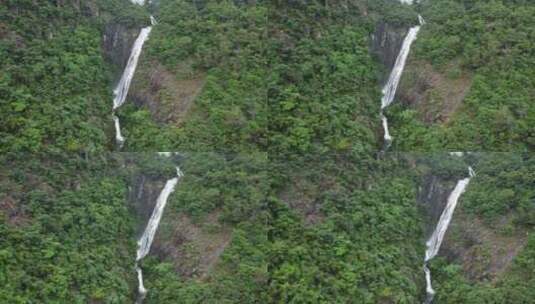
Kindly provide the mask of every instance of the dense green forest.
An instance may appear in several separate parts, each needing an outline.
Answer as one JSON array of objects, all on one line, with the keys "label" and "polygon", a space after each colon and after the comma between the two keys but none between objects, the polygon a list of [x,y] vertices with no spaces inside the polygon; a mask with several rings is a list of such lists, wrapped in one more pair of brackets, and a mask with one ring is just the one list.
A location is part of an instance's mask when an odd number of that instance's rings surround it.
[{"label": "dense green forest", "polygon": [[[194,272],[186,276],[178,275],[171,259],[158,260],[156,255],[142,262],[149,290],[148,303],[213,303],[264,302],[267,276],[267,210],[264,202],[269,187],[265,156],[222,156],[211,154],[185,154],[168,159],[155,154],[127,153],[95,154],[80,155],[60,153],[38,155],[28,154],[23,157],[12,155],[0,158],[0,227],[1,231],[0,280],[5,289],[0,295],[0,302],[11,303],[44,302],[49,303],[92,303],[125,303],[134,302],[137,282],[134,269],[136,229],[143,228],[147,219],[134,211],[150,207],[154,202],[140,202],[132,198],[137,190],[134,182],[139,176],[161,182],[175,174],[173,166],[180,165],[185,176],[172,196],[161,229],[161,242],[174,241],[173,230],[181,223],[177,220],[182,215],[191,218],[191,227],[201,223],[200,234],[209,242],[220,236],[219,230],[226,231],[228,241],[215,259],[221,259],[209,273],[209,278],[197,280]],[[193,251],[178,262],[191,263],[182,268],[193,268],[197,263]],[[206,219],[209,214],[216,215]]]},{"label": "dense green forest", "polygon": [[160,226],[161,245],[156,244],[155,251],[161,252],[144,262],[146,285],[150,291],[146,303],[265,303],[267,299],[266,287],[268,279],[268,251],[270,247],[267,236],[268,212],[266,206],[266,198],[269,188],[269,175],[266,167],[267,161],[265,154],[242,156],[221,155],[210,153],[187,153],[182,168],[186,175],[173,195]]},{"label": "dense green forest", "polygon": [[[259,1],[255,2],[162,0],[144,8],[124,0],[76,2],[46,1],[42,4],[11,0],[1,7],[0,44],[2,77],[0,84],[1,107],[5,115],[0,129],[3,151],[99,151],[112,149],[113,130],[109,110],[112,87],[121,67],[108,64],[100,49],[106,25],[119,24],[135,31],[148,23],[149,10],[159,20],[144,48],[128,103],[119,113],[127,140],[125,150],[269,151],[278,154],[357,151],[370,153],[381,146],[379,116],[380,82],[388,72],[369,52],[370,37],[379,21],[397,28],[406,28],[417,23],[416,12],[427,19],[412,49],[396,102],[387,111],[395,140],[392,149],[406,151],[474,150],[487,151],[526,151],[533,147],[533,107],[530,102],[533,92],[533,5],[528,2],[506,1],[424,1],[412,7],[388,0],[376,1],[357,0],[344,3]],[[139,102],[137,96],[152,94],[151,102]],[[154,80],[164,73],[166,81]]]},{"label": "dense green forest", "polygon": [[[202,151],[266,151],[274,155],[341,152],[370,153],[378,147],[379,79],[384,71],[368,51],[368,40],[376,21],[387,21],[401,26],[417,22],[415,13],[399,3],[388,1],[356,1],[345,7],[327,7],[318,2],[307,3],[255,2],[207,1],[201,4],[183,0],[161,0],[154,10],[158,21],[148,42],[135,78],[132,97],[151,96],[142,106],[131,104],[121,111],[120,117],[124,122],[126,137],[130,138],[124,149],[137,150],[152,149]],[[181,89],[192,96],[195,87],[202,87],[190,109],[177,120],[175,110],[187,107],[188,97],[177,96]],[[153,112],[154,103],[167,115],[163,118]],[[173,80],[153,80],[165,75]],[[393,15],[390,10],[397,10],[400,14]]]},{"label": "dense green forest", "polygon": [[54,154],[47,153],[4,156],[0,157],[0,231],[0,282],[4,287],[0,295],[0,303],[87,303],[93,301],[103,301],[107,303],[123,303],[128,302],[134,289],[135,279],[132,275],[132,266],[134,262],[135,243],[133,237],[134,221],[126,203],[127,179],[112,172],[120,167],[118,160],[114,156],[100,155],[84,157],[62,153]]},{"label": "dense green forest", "polygon": [[290,4],[276,2],[270,11],[269,20],[269,29],[270,39],[267,51],[272,71],[268,97],[269,114],[269,145],[268,150],[275,158],[296,155],[322,153],[344,153],[369,154],[378,149],[378,136],[380,97],[378,83],[381,70],[368,51],[368,38],[373,30],[373,22],[380,18],[371,13],[378,11],[392,9],[400,9],[401,5],[385,8],[377,4],[371,7],[370,16],[365,16],[365,2],[358,2],[350,7],[337,6],[329,7],[317,2],[309,4],[298,1]]},{"label": "dense green forest", "polygon": [[[125,149],[132,151],[149,150],[186,151],[207,151],[252,152],[261,150],[266,144],[267,117],[266,104],[266,81],[268,70],[264,54],[267,22],[267,6],[262,2],[255,4],[236,4],[230,1],[210,1],[202,2],[161,0],[155,13],[158,23],[154,28],[141,59],[139,71],[134,80],[134,91],[149,91],[156,85],[158,104],[164,111],[174,113],[173,103],[189,103],[178,98],[181,89],[190,90],[200,87],[201,91],[183,120],[172,119],[156,121],[147,107],[128,106],[119,114],[124,123],[125,135],[128,139]],[[155,66],[169,74],[172,79],[170,84],[150,84],[151,74]]]},{"label": "dense green forest", "polygon": [[[272,243],[269,292],[273,303],[328,303],[333,301],[343,303],[416,303],[422,294],[423,277],[420,273],[423,249],[423,228],[424,222],[415,202],[417,175],[409,170],[409,165],[403,158],[388,156],[380,161],[367,158],[332,158],[320,157],[306,159],[294,164],[280,163],[279,167],[287,168],[286,175],[280,175],[275,179],[273,189],[276,195],[270,198],[270,207],[272,214],[272,224],[269,236]],[[303,173],[301,166],[315,169]]]}]

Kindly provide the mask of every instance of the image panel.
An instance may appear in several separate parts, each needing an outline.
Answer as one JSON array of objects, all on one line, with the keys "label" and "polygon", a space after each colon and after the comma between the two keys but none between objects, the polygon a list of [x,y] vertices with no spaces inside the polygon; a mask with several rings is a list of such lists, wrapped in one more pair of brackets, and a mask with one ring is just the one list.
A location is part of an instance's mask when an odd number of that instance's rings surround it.
[{"label": "image panel", "polygon": [[411,6],[421,16],[420,23],[414,23],[405,37],[404,44],[410,37],[410,30],[419,29],[410,49],[402,48],[397,58],[401,56],[404,50],[409,52],[405,66],[395,64],[402,69],[402,75],[392,103],[384,111],[390,126],[390,134],[393,139],[392,149],[409,152],[415,151],[426,152],[437,151],[525,152],[534,150],[534,133],[535,105],[533,101],[535,61],[533,40],[528,38],[534,30],[535,18],[535,6],[533,2],[443,1],[417,1]]},{"label": "image panel", "polygon": [[47,1],[38,2],[7,1],[0,9],[1,28],[0,41],[0,110],[4,115],[0,125],[0,152],[51,152],[158,151],[199,151],[256,152],[265,146],[267,122],[265,80],[269,73],[263,54],[265,48],[266,6],[264,2],[162,0],[156,1],[131,0]]},{"label": "image panel", "polygon": [[115,112],[120,124],[123,140],[119,141],[123,151],[185,151],[258,152],[266,146],[267,116],[266,107],[267,99],[266,79],[269,72],[265,58],[266,4],[262,1],[212,1],[161,0],[147,3],[145,7],[152,15],[153,25],[141,52],[135,73],[127,66],[123,75],[130,77],[131,83],[124,95],[124,105],[117,105]]},{"label": "image panel", "polygon": [[266,158],[262,155],[227,155],[165,152],[161,153],[55,154],[13,155],[2,156],[0,163],[0,254],[0,282],[4,288],[0,298],[1,303],[53,302],[58,303],[215,303],[246,303],[265,302],[267,281],[267,230],[268,216],[265,201],[269,185],[266,176]]},{"label": "image panel", "polygon": [[384,153],[378,159],[364,158],[358,159],[340,155],[304,158],[290,162],[274,164],[273,196],[269,199],[272,221],[269,237],[274,247],[269,264],[270,279],[269,292],[271,302],[304,303],[317,303],[335,301],[348,303],[532,303],[533,295],[530,288],[535,279],[532,271],[535,258],[533,231],[535,211],[533,185],[535,181],[532,173],[535,157],[530,154],[500,153]]}]

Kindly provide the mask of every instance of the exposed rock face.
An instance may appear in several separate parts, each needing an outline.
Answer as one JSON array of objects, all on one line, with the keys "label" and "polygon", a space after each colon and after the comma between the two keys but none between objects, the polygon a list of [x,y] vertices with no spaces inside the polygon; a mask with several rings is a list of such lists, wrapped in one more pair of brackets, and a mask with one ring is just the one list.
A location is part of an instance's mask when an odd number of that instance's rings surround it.
[{"label": "exposed rock face", "polygon": [[153,118],[157,121],[163,123],[171,123],[177,125],[181,123],[193,105],[194,101],[201,92],[205,82],[205,78],[204,74],[196,72],[186,63],[181,64],[172,72],[162,65],[157,62],[150,62],[143,60],[139,65],[133,80],[129,93],[129,97],[137,105],[141,107],[146,106],[150,112]]},{"label": "exposed rock face", "polygon": [[491,227],[486,224],[475,216],[464,214],[460,211],[452,222],[449,231],[444,240],[442,255],[449,260],[463,266],[463,272],[468,279],[475,281],[494,280],[507,270],[516,255],[521,251],[527,240],[527,234],[522,231],[518,231],[512,234],[506,234],[501,231],[510,224],[511,218],[505,215]]},{"label": "exposed rock face", "polygon": [[164,225],[157,235],[153,244],[153,252],[163,260],[168,260],[173,262],[175,269],[182,277],[204,279],[208,278],[218,262],[221,255],[227,246],[230,244],[232,236],[232,229],[219,223],[218,219],[220,212],[214,211],[202,219],[202,221],[196,222],[184,214],[169,214],[166,216],[173,216],[173,221],[168,220],[161,223]]},{"label": "exposed rock face", "polygon": [[428,223],[425,234],[430,235],[433,231],[447,203],[448,197],[455,185],[455,183],[451,181],[447,181],[433,175],[429,175],[424,178],[424,181],[417,198],[419,204],[421,204],[425,210],[428,216]]},{"label": "exposed rock face", "polygon": [[141,234],[152,213],[158,197],[165,184],[165,178],[156,178],[142,174],[133,178],[132,185],[129,190],[129,201],[134,209],[135,214],[137,214],[143,224],[139,226],[137,230]]},{"label": "exposed rock face", "polygon": [[393,67],[406,34],[407,34],[407,28],[397,28],[387,23],[381,21],[376,26],[374,33],[371,38],[371,51],[385,67],[387,72],[382,81],[385,81]]},{"label": "exposed rock face", "polygon": [[401,103],[418,111],[422,120],[427,123],[445,123],[457,109],[461,106],[465,96],[468,92],[470,88],[472,80],[471,75],[465,73],[458,67],[454,65],[449,66],[446,70],[453,75],[447,75],[434,69],[429,63],[415,60],[408,62],[398,90],[398,97]]},{"label": "exposed rock face", "polygon": [[[232,236],[232,228],[219,223],[220,211],[215,211],[207,215],[201,221],[196,222],[184,214],[178,214],[166,209],[151,248],[151,253],[156,255],[162,260],[167,260],[173,263],[177,272],[185,277],[203,279],[208,278],[211,272],[217,264],[222,253],[230,243]],[[159,195],[165,183],[166,179],[141,174],[133,177],[129,191],[129,201],[134,211],[140,219],[140,223],[137,228],[138,236],[142,233],[151,215]]]},{"label": "exposed rock face", "polygon": [[111,22],[105,25],[104,34],[102,40],[102,48],[105,58],[115,65],[122,69],[126,64],[128,60],[132,46],[139,33],[139,28],[129,28],[124,25],[117,23]]}]

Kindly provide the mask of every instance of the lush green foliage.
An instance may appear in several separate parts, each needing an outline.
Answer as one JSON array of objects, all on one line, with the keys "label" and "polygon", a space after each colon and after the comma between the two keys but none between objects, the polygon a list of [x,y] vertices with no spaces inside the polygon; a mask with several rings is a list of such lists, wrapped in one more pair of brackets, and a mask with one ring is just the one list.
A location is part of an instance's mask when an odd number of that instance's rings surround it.
[{"label": "lush green foliage", "polygon": [[0,162],[0,203],[0,283],[3,287],[0,297],[1,303],[86,303],[95,301],[105,303],[123,303],[131,301],[134,278],[132,271],[135,248],[132,238],[133,230],[132,217],[125,204],[126,192],[126,179],[114,177],[113,170],[118,168],[117,161],[105,155],[83,159],[76,155],[29,155],[24,154],[14,157],[1,157]]},{"label": "lush green foliage", "polygon": [[535,189],[532,188],[535,181],[535,158],[529,155],[506,153],[482,153],[477,159],[476,169],[477,171],[477,178],[464,197],[463,202],[463,209],[475,216],[481,217],[485,219],[490,223],[497,220],[502,217],[513,215],[517,225],[529,227],[535,227],[535,206],[532,201],[535,197]]},{"label": "lush green foliage", "polygon": [[171,261],[159,261],[153,258],[144,262],[145,275],[147,287],[151,290],[145,302],[150,303],[266,303],[266,282],[268,278],[266,261],[267,235],[266,227],[255,223],[248,222],[240,224],[233,228],[232,241],[224,251],[216,267],[210,274],[209,280],[197,280],[181,277],[177,273]]},{"label": "lush green foliage", "polygon": [[[369,53],[369,38],[378,20],[405,27],[415,21],[415,10],[392,1],[215,1],[159,0],[151,8],[158,20],[144,49],[134,84],[146,85],[153,80],[150,67],[160,66],[177,81],[201,79],[202,89],[185,117],[179,121],[160,121],[153,117],[150,106],[130,101],[118,112],[127,141],[125,149],[133,151],[183,151],[169,158],[137,153],[92,154],[111,147],[111,69],[103,60],[100,48],[103,26],[112,20],[126,26],[147,25],[146,10],[123,1],[96,0],[83,7],[51,1],[8,0],[0,9],[0,111],[5,114],[0,125],[0,151],[45,151],[35,155],[11,155],[0,158],[0,271],[0,302],[13,303],[43,302],[50,303],[128,303],[136,296],[134,225],[138,215],[129,210],[132,180],[141,175],[162,181],[175,174],[174,167],[179,164],[185,175],[170,198],[156,241],[175,250],[194,250],[195,243],[175,236],[182,223],[193,230],[192,237],[228,237],[228,241],[214,251],[208,271],[180,272],[177,257],[160,248],[141,262],[149,292],[146,303],[418,303],[424,294],[423,259],[423,217],[415,202],[421,177],[429,175],[450,181],[466,175],[468,163],[478,171],[456,212],[483,220],[488,229],[504,218],[512,219],[509,234],[532,233],[535,223],[533,158],[525,155],[472,154],[467,156],[379,154],[372,158],[381,143],[378,82],[384,71]],[[528,150],[535,144],[531,127],[535,123],[532,102],[535,75],[532,37],[535,11],[528,1],[446,1],[425,1],[417,7],[428,21],[414,47],[413,61],[429,62],[436,70],[455,78],[461,73],[472,77],[471,89],[447,124],[424,125],[416,110],[397,104],[387,110],[395,139],[393,148],[401,150]],[[493,282],[470,282],[457,264],[439,258],[432,263],[438,303],[528,303],[533,299],[535,238],[530,236],[508,270]]]},{"label": "lush green foliage", "polygon": [[357,14],[358,8],[351,10],[340,7],[327,7],[315,2],[308,4],[298,3],[294,5],[280,5],[271,10],[269,18],[270,41],[268,51],[272,72],[268,98],[269,112],[269,152],[275,157],[286,157],[290,154],[321,153],[330,152],[334,153],[350,151],[358,153],[370,152],[377,149],[376,129],[379,116],[380,95],[377,89],[377,78],[379,70],[368,52],[368,38],[370,27],[366,19]]},{"label": "lush green foliage", "polygon": [[[228,1],[207,1],[202,3],[183,0],[159,1],[155,14],[159,22],[146,45],[140,66],[156,66],[161,63],[178,81],[190,79],[205,79],[204,86],[184,122],[154,122],[147,108],[130,108],[121,113],[127,141],[126,150],[136,150],[163,147],[172,150],[205,151],[267,151],[278,155],[353,151],[357,153],[371,152],[377,148],[377,135],[379,104],[378,77],[382,70],[368,52],[368,39],[377,20],[382,19],[400,25],[415,20],[414,12],[401,5],[386,1],[357,1],[345,7],[339,5],[329,6],[319,1],[283,3],[271,2],[245,3]],[[150,72],[137,73],[136,82],[142,87],[149,85]],[[170,99],[159,93],[160,103],[166,103]],[[385,14],[395,10],[400,14]]]},{"label": "lush green foliage", "polygon": [[531,235],[521,253],[515,257],[511,267],[505,275],[496,282],[469,282],[463,275],[460,267],[453,264],[439,263],[434,265],[432,269],[437,289],[441,290],[436,297],[436,303],[446,303],[450,304],[457,303],[491,304],[506,303],[532,303],[535,296],[534,291],[532,287],[535,282],[535,276],[533,272],[533,263],[535,263],[535,238]]},{"label": "lush green foliage", "polygon": [[[287,170],[275,189],[283,201],[274,198],[270,201],[273,218],[270,233],[271,247],[269,292],[273,303],[376,303],[380,302],[415,303],[420,296],[423,277],[420,272],[423,252],[422,221],[415,203],[414,177],[406,169],[406,163],[396,157],[387,157],[380,162],[367,159],[348,159],[347,163],[337,160],[322,158],[303,162],[307,168],[314,168],[314,172],[305,172],[304,177],[291,163],[280,164]],[[307,182],[313,185],[310,189],[304,186]],[[288,191],[298,191],[293,197]]]}]

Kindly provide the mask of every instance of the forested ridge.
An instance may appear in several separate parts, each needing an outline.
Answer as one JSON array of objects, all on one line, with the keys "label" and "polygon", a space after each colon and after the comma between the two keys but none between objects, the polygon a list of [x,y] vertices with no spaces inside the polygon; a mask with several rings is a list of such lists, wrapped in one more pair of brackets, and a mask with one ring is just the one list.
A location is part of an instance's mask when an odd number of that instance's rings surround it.
[{"label": "forested ridge", "polygon": [[[426,244],[457,182],[469,176],[468,167],[475,172],[461,197],[437,257],[427,262],[436,294],[432,303],[534,303],[535,209],[533,140],[534,108],[533,3],[520,0],[421,0],[409,5],[396,0],[343,0],[327,1],[155,0],[139,6],[127,0],[53,1],[5,0],[0,3],[0,230],[0,303],[131,303],[139,299],[138,265],[148,292],[142,303],[422,303],[426,297],[426,280],[423,269]],[[150,15],[155,21],[143,48],[125,104],[115,111],[126,139],[123,147],[115,144],[112,118],[113,92],[140,28],[151,25]],[[144,230],[166,181],[177,176],[177,166],[183,174],[170,196],[148,256],[136,261],[136,241]],[[411,49],[393,105],[381,110],[381,87],[386,82],[408,30],[419,23],[422,27]],[[390,145],[384,145],[380,115],[385,112],[393,139]]]}]

